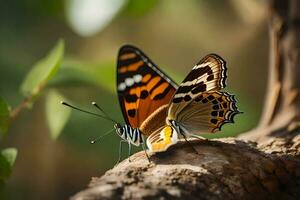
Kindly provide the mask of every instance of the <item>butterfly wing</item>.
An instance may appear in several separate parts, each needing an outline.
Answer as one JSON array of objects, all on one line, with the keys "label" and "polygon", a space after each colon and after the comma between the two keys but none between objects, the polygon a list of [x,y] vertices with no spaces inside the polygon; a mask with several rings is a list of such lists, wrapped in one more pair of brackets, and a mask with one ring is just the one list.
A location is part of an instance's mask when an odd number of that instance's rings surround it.
[{"label": "butterfly wing", "polygon": [[[117,65],[117,88],[120,106],[126,123],[130,125],[134,128],[138,128],[148,116],[162,106],[162,105],[169,104],[177,88],[177,84],[173,81],[164,73],[139,49],[133,46],[127,45],[121,47],[119,51]],[[167,114],[165,111],[165,119]]]},{"label": "butterfly wing", "polygon": [[234,123],[233,119],[236,114],[240,113],[237,108],[236,101],[233,96],[226,92],[214,91],[210,91],[202,94],[197,97],[184,109],[178,114],[176,121],[180,128],[185,132],[191,134],[196,134],[212,132],[216,132],[217,130],[221,130],[221,127],[226,123]]},{"label": "butterfly wing", "polygon": [[174,120],[176,119],[178,114],[187,106],[200,94],[209,91],[218,91],[226,86],[226,77],[227,79],[226,71],[227,73],[226,63],[221,57],[215,54],[209,54],[202,59],[195,65],[191,71],[183,81],[180,85],[175,94],[173,98],[169,108],[168,115],[169,119]]},{"label": "butterfly wing", "polygon": [[178,139],[178,135],[175,129],[172,127],[168,125],[167,125],[163,127],[162,127],[155,132],[154,132],[148,137],[146,142],[148,149],[152,152],[160,152],[165,151],[171,146],[177,143]]},{"label": "butterfly wing", "polygon": [[[215,132],[222,129],[220,128],[226,123],[230,123],[234,122],[233,119],[236,114],[240,113],[236,106],[236,101],[233,96],[226,92],[214,91],[208,91],[210,92],[205,92],[197,97],[187,106],[178,114],[176,121],[177,124],[184,133],[191,134],[201,134],[211,132]],[[178,139],[178,135],[175,129],[168,125],[152,133],[147,139],[147,145],[151,152],[158,152],[165,151],[172,145],[177,143]]]},{"label": "butterfly wing", "polygon": [[210,54],[203,58],[192,70],[184,80],[176,92],[169,108],[167,120],[175,120],[176,122],[183,131],[190,134],[196,134],[208,132],[214,132],[221,129],[221,126],[226,123],[233,122],[233,118],[235,114],[240,113],[236,106],[236,102],[233,95],[225,92],[218,91],[226,86],[227,71],[226,63],[221,57],[214,54]]},{"label": "butterfly wing", "polygon": [[[227,70],[225,61],[220,56],[213,54],[209,54],[202,59],[191,71],[180,85],[173,98],[169,106],[167,120],[175,120],[177,125],[186,133],[192,134],[196,134],[208,132],[214,132],[221,129],[221,126],[226,123],[233,122],[233,118],[235,114],[239,113],[234,97],[228,93],[218,91],[226,86]],[[170,134],[167,128],[162,128],[161,130],[153,133],[147,139],[147,145],[149,149],[155,152],[160,151],[164,151],[169,147],[177,142],[178,134]]]}]

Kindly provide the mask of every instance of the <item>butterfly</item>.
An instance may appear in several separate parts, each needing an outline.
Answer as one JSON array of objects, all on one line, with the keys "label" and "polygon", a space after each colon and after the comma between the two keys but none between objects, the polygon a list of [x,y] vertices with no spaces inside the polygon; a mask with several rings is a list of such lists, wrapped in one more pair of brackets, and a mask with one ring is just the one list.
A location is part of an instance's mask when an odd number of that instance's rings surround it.
[{"label": "butterfly", "polygon": [[[151,152],[158,152],[165,151],[171,146],[175,144],[181,136],[185,139],[190,136],[220,130],[225,123],[233,122],[233,117],[240,112],[236,106],[236,101],[233,95],[221,91],[226,85],[227,71],[226,62],[219,56],[215,54],[209,54],[199,61],[179,86],[156,65],[138,48],[131,45],[125,45],[120,48],[117,59],[117,75],[116,87],[120,106],[125,122],[124,126],[110,118],[95,102],[91,103],[100,110],[103,115],[98,114],[83,110],[64,102],[62,104],[83,112],[99,116],[113,122],[115,131],[122,139],[120,142],[120,151],[122,146],[122,142],[127,142],[129,147],[129,154],[130,156],[131,145],[142,146],[148,159],[145,143]],[[111,132],[105,134],[99,137],[101,138]],[[119,152],[119,163],[121,153]]]},{"label": "butterfly", "polygon": [[136,146],[145,145],[145,137],[147,137],[153,132],[164,125],[167,114],[167,109],[170,102],[178,87],[176,83],[161,70],[140,50],[136,47],[129,45],[124,45],[119,50],[117,62],[117,91],[120,105],[123,116],[126,123],[124,126],[117,124],[115,126],[117,134],[125,141]]},{"label": "butterfly", "polygon": [[179,86],[169,77],[164,73],[140,50],[136,47],[129,45],[125,45],[119,49],[117,64],[117,91],[120,105],[126,124],[122,126],[118,124],[116,130],[120,137],[129,143],[138,146],[145,143],[143,138],[147,137],[146,143],[150,151],[155,152],[166,151],[169,147],[177,142],[180,135],[185,138],[193,134],[200,134],[220,130],[225,123],[233,122],[233,116],[241,112],[237,110],[235,97],[227,92],[219,91],[226,86],[227,71],[226,62],[219,56],[215,54],[209,54],[199,61]]}]

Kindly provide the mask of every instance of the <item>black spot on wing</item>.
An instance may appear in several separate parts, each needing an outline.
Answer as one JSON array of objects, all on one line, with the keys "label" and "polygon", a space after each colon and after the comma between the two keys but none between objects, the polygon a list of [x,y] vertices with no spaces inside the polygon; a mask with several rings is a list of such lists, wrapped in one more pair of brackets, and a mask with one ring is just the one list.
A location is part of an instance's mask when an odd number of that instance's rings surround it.
[{"label": "black spot on wing", "polygon": [[191,92],[193,94],[199,94],[197,93],[205,92],[207,87],[206,84],[205,85],[203,81],[202,81],[198,83],[197,84],[184,86],[179,87],[176,93],[177,94],[183,94]]},{"label": "black spot on wing", "polygon": [[211,119],[211,123],[216,124],[217,124],[218,120],[216,119]]},{"label": "black spot on wing", "polygon": [[183,82],[193,81],[194,80],[204,75],[205,74],[211,75],[213,73],[210,67],[207,64],[207,66],[196,68],[198,69],[193,69],[190,73],[184,80]]},{"label": "black spot on wing", "polygon": [[197,102],[201,101],[203,98],[203,97],[204,96],[200,95],[196,97],[195,100]]},{"label": "black spot on wing", "polygon": [[209,95],[207,98],[207,99],[212,100],[215,98],[213,95]]},{"label": "black spot on wing", "polygon": [[183,97],[176,97],[178,98],[173,98],[172,102],[175,103],[180,103],[183,99]]},{"label": "black spot on wing", "polygon": [[214,104],[218,104],[219,103],[216,99],[211,102]]},{"label": "black spot on wing", "polygon": [[147,97],[149,94],[147,90],[145,90],[141,91],[141,93],[140,98],[143,99],[147,98]]},{"label": "black spot on wing", "polygon": [[129,103],[136,102],[138,98],[136,94],[130,95],[131,94],[126,94],[125,97],[125,101]]},{"label": "black spot on wing", "polygon": [[208,99],[204,98],[202,101],[203,104],[204,102],[204,104],[208,102]]},{"label": "black spot on wing", "polygon": [[215,105],[211,108],[213,108],[213,110],[218,110],[219,109],[219,105]]},{"label": "black spot on wing", "polygon": [[215,117],[219,114],[218,113],[217,111],[213,111],[212,113],[211,111],[211,115]]},{"label": "black spot on wing", "polygon": [[214,75],[212,74],[213,75],[209,75],[206,80],[209,81],[213,80],[214,79]]},{"label": "black spot on wing", "polygon": [[219,113],[219,117],[223,117],[224,115],[224,110],[221,110]]},{"label": "black spot on wing", "polygon": [[207,87],[206,84],[205,84],[202,82],[201,82],[198,84],[197,85],[193,90],[192,88],[192,92],[191,90],[192,94],[197,94],[203,92],[205,92]]},{"label": "black spot on wing", "polygon": [[131,109],[127,111],[128,115],[133,118],[134,117],[136,113],[136,109]]},{"label": "black spot on wing", "polygon": [[192,99],[189,95],[185,95],[183,99],[185,100],[183,101],[190,101]]},{"label": "black spot on wing", "polygon": [[185,93],[186,93],[190,92],[193,88],[194,87],[196,86],[194,85],[189,85],[187,86],[180,86],[176,92],[176,94]]}]

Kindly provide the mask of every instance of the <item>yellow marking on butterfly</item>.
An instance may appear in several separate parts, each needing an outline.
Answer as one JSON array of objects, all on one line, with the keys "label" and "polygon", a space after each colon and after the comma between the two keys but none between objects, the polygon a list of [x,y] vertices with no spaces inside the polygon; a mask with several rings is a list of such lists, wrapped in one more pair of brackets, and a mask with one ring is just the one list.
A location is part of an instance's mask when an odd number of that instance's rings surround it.
[{"label": "yellow marking on butterfly", "polygon": [[152,148],[151,148],[153,152],[165,151],[170,145],[171,144],[173,143],[172,139],[173,133],[173,128],[172,130],[171,126],[167,126],[160,132],[161,136],[162,140],[163,138],[162,142],[161,140],[155,143],[152,143]]},{"label": "yellow marking on butterfly", "polygon": [[136,54],[134,53],[129,53],[127,54],[122,55],[118,58],[121,60],[124,60],[131,59],[136,57]]}]

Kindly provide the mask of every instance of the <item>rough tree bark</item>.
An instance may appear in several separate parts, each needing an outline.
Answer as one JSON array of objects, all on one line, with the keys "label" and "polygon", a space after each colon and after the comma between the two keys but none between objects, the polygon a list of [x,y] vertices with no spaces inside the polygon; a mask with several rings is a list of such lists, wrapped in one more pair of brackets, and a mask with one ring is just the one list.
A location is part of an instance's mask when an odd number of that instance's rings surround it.
[{"label": "rough tree bark", "polygon": [[191,140],[200,155],[195,154],[187,143],[183,142],[173,146],[167,152],[151,155],[152,164],[149,164],[142,151],[131,157],[132,162],[125,160],[99,178],[93,178],[88,188],[76,194],[72,199],[76,200],[87,199],[91,200],[98,199],[254,199],[300,199],[300,92],[300,0],[274,0],[270,2],[270,75],[264,113],[257,129],[248,133],[241,135],[239,139],[232,138],[213,140]]}]

